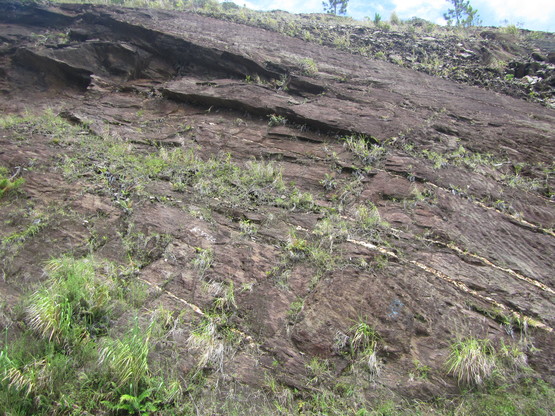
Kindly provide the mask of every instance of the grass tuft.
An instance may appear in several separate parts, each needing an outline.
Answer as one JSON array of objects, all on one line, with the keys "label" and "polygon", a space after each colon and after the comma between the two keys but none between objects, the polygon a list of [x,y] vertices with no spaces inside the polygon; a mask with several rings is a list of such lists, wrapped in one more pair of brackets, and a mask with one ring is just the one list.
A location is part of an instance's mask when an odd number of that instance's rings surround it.
[{"label": "grass tuft", "polygon": [[146,385],[146,379],[149,374],[148,358],[149,350],[149,343],[151,336],[153,327],[153,323],[150,324],[146,332],[140,327],[137,319],[133,327],[123,339],[112,339],[108,340],[105,347],[101,349],[99,357],[99,364],[102,365],[106,364],[110,370],[114,384],[119,391],[124,392],[126,391],[134,396],[138,396],[142,390]]},{"label": "grass tuft", "polygon": [[5,167],[0,167],[0,199],[6,195],[15,191],[22,186],[25,181],[23,178],[14,179],[14,177],[8,177],[8,171]]},{"label": "grass tuft", "polygon": [[492,377],[496,369],[495,351],[489,340],[483,340],[471,337],[455,342],[451,347],[451,352],[447,361],[448,373],[452,374],[457,378],[458,382],[471,386],[479,386]]},{"label": "grass tuft", "polygon": [[109,278],[102,280],[96,278],[95,262],[90,258],[76,260],[69,257],[64,257],[49,262],[47,268],[50,278],[43,288],[31,295],[27,309],[27,320],[30,328],[49,340],[68,345],[77,344],[87,339],[91,336],[96,336],[105,331],[107,319],[111,306],[111,283]]},{"label": "grass tuft", "polygon": [[219,322],[226,317],[214,316],[208,316],[200,322],[200,323],[191,333],[187,341],[187,345],[191,349],[199,354],[197,365],[199,369],[211,368],[218,372],[223,372],[223,365],[228,349],[219,332],[219,326],[223,323]]}]

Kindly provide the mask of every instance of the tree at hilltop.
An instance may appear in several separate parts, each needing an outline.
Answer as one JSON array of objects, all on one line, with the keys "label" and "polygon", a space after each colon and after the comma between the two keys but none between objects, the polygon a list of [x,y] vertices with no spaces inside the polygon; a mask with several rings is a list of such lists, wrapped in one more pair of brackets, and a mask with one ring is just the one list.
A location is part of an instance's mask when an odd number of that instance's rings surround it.
[{"label": "tree at hilltop", "polygon": [[469,0],[448,0],[454,7],[449,9],[445,14],[444,12],[444,17],[447,21],[448,25],[454,24],[459,27],[467,27],[479,25],[482,23],[477,14],[478,10],[473,8],[470,4]]},{"label": "tree at hilltop", "polygon": [[322,2],[324,9],[325,12],[331,14],[338,15],[336,14],[345,15],[347,10],[348,0],[327,0],[327,2]]}]

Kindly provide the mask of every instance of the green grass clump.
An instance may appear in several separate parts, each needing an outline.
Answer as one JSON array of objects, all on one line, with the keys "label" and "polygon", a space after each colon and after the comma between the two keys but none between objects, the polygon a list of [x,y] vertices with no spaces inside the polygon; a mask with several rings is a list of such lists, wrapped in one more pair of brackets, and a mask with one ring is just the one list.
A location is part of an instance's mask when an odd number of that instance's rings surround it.
[{"label": "green grass clump", "polygon": [[353,357],[358,357],[358,361],[361,362],[372,377],[377,377],[380,373],[380,364],[377,355],[378,344],[380,337],[378,332],[361,318],[350,328],[351,335],[349,340],[350,346],[350,352]]},{"label": "green grass clump", "polygon": [[268,125],[269,127],[273,127],[287,124],[287,119],[284,117],[279,115],[273,114],[269,116],[269,120]]},{"label": "green grass clump", "polygon": [[299,66],[303,75],[309,76],[313,76],[317,74],[318,73],[318,69],[317,65],[313,59],[309,58],[304,58],[300,60],[299,61]]},{"label": "green grass clump", "polygon": [[377,207],[372,203],[370,202],[364,205],[360,205],[356,206],[354,215],[356,222],[355,231],[357,231],[364,236],[372,236],[377,237],[380,230],[388,228],[389,224],[381,219],[381,217]]},{"label": "green grass clump", "polygon": [[78,133],[81,127],[72,125],[68,121],[57,115],[50,108],[40,115],[30,114],[26,114],[22,116],[14,115],[5,115],[0,118],[0,128],[6,129],[11,131],[14,138],[20,141],[24,141],[28,140],[34,136],[43,136],[49,138],[52,143],[57,144],[65,142],[68,138]]},{"label": "green grass clump", "polygon": [[112,381],[117,391],[136,397],[146,390],[148,384],[147,380],[149,375],[148,358],[151,334],[152,336],[153,322],[149,326],[145,333],[136,321],[135,324],[127,335],[120,339],[108,339],[105,346],[101,349],[99,357],[99,364],[108,366]]},{"label": "green grass clump", "polygon": [[451,345],[451,352],[446,362],[448,371],[462,384],[468,387],[480,387],[486,385],[496,385],[502,383],[511,383],[533,372],[527,364],[527,356],[519,344],[507,344],[503,342],[496,348],[490,340],[468,337],[457,341]]},{"label": "green grass clump", "polygon": [[30,216],[31,216],[32,220],[25,228],[20,231],[14,232],[4,237],[0,242],[0,252],[10,247],[14,247],[16,248],[22,245],[23,243],[37,234],[44,228],[48,225],[49,219],[49,215],[38,212],[32,212]]},{"label": "green grass clump", "polygon": [[[123,336],[114,335],[115,329],[111,328],[114,306],[121,302],[122,282],[115,278],[117,269],[111,264],[97,262],[91,258],[75,259],[69,256],[49,261],[46,268],[49,279],[25,300],[27,328],[23,325],[21,335],[0,340],[0,408],[8,415],[127,414],[141,414],[170,409],[168,414],[179,413],[176,402],[182,391],[180,383],[161,375],[163,370],[159,361],[155,371],[150,371],[149,363],[154,338],[163,336],[163,324],[156,313],[145,330],[137,318],[129,331],[123,330]],[[127,304],[125,309],[133,309],[132,305]]]},{"label": "green grass clump", "polygon": [[195,326],[191,332],[186,344],[197,357],[197,372],[201,372],[204,370],[211,370],[215,372],[224,373],[224,361],[234,354],[236,345],[239,340],[236,333],[232,326],[225,311],[218,310],[218,306],[216,303],[214,312],[206,315]]},{"label": "green grass clump", "polygon": [[372,166],[384,159],[387,153],[387,148],[379,144],[372,143],[376,139],[363,135],[352,135],[343,138],[344,144],[365,166]]},{"label": "green grass clump", "polygon": [[547,416],[552,415],[555,408],[555,389],[544,381],[532,378],[525,378],[515,385],[505,384],[498,387],[490,388],[483,391],[475,392],[465,395],[457,407],[451,414],[458,416],[470,416],[474,415],[489,416]]},{"label": "green grass clump", "polygon": [[447,361],[448,373],[453,374],[460,383],[472,386],[481,385],[486,381],[492,377],[496,368],[495,351],[489,340],[484,340],[471,337],[455,342],[451,347],[451,352]]},{"label": "green grass clump", "polygon": [[4,341],[0,356],[0,407],[9,414],[65,414],[70,411],[85,410],[84,403],[74,403],[90,386],[91,381],[101,371],[91,366],[95,362],[96,351],[94,339],[106,333],[108,318],[113,300],[113,281],[110,276],[98,277],[100,265],[90,258],[78,259],[63,257],[49,262],[46,268],[49,278],[40,289],[31,294],[26,301],[26,321],[29,328],[19,337]]},{"label": "green grass clump", "polygon": [[8,170],[4,167],[0,167],[0,198],[1,198],[10,193],[15,191],[22,186],[25,181],[23,178],[18,178],[16,179],[8,177]]},{"label": "green grass clump", "polygon": [[113,283],[108,279],[101,280],[96,277],[95,262],[90,258],[76,260],[70,257],[66,257],[50,261],[47,267],[51,277],[43,288],[34,293],[30,298],[27,310],[27,320],[30,328],[34,330],[43,337],[58,343],[73,344],[82,342],[92,336],[97,336],[105,331],[109,314],[112,304]]},{"label": "green grass clump", "polygon": [[272,205],[297,210],[315,210],[314,195],[301,192],[297,187],[285,184],[280,166],[271,161],[252,160],[242,164],[233,162],[229,154],[201,158],[204,153],[192,148],[188,149],[178,148],[172,150],[162,147],[144,149],[140,145],[108,135],[104,137],[93,134],[86,125],[75,126],[48,110],[43,115],[22,117],[6,116],[0,119],[0,126],[27,135],[39,134],[50,137],[58,144],[68,147],[73,151],[65,153],[59,167],[68,180],[84,180],[95,183],[127,213],[132,212],[133,202],[141,198],[157,197],[168,202],[167,196],[160,197],[157,191],[159,182],[169,182],[175,192],[189,192],[199,199],[211,198],[221,204],[239,207],[258,205]]},{"label": "green grass clump", "polygon": [[[57,349],[55,345],[43,339],[38,339],[29,333],[4,345],[0,353],[0,407],[7,415],[54,414],[54,402],[61,398],[64,388],[73,387],[75,368],[88,362],[87,350],[71,355]],[[60,409],[65,407],[62,403],[58,403]]]}]

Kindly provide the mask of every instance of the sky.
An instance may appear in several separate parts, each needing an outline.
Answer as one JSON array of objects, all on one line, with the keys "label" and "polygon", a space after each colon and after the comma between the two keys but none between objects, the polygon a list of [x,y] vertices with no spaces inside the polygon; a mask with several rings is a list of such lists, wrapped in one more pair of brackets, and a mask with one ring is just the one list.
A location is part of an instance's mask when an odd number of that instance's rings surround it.
[{"label": "sky", "polygon": [[[484,26],[503,26],[510,24],[525,29],[555,32],[555,0],[470,0],[471,7],[476,8]],[[386,21],[394,10],[401,19],[408,19],[415,16],[440,24],[446,24],[443,15],[452,4],[445,0],[349,0],[347,11],[347,15],[356,19],[363,19],[367,16],[373,18],[375,13],[379,13]],[[257,10],[283,10],[295,13],[323,12],[322,0],[233,0],[238,4]]]}]

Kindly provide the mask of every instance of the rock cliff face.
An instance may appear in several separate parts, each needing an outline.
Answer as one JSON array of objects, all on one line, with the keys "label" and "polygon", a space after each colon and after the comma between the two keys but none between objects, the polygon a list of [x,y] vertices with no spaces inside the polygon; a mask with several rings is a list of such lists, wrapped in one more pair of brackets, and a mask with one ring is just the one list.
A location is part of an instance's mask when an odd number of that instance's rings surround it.
[{"label": "rock cliff face", "polygon": [[[161,306],[184,316],[172,340],[179,352],[175,365],[186,374],[198,363],[186,339],[200,316],[209,312],[226,289],[235,295],[228,319],[240,340],[232,346],[221,367],[227,381],[262,390],[270,373],[281,384],[303,390],[316,389],[309,365],[314,357],[329,362],[331,379],[352,376],[354,326],[362,320],[376,332],[376,373],[364,390],[368,396],[380,386],[403,397],[425,399],[458,391],[457,382],[444,366],[453,341],[470,336],[509,344],[525,339],[528,364],[545,380],[554,384],[555,321],[553,267],[555,258],[554,153],[555,112],[544,106],[266,31],[187,13],[80,5],[31,5],[2,1],[0,5],[0,110],[0,164],[26,180],[19,193],[2,198],[1,294],[12,307],[25,291],[42,280],[44,261],[70,253],[78,258],[92,252],[96,257],[137,267],[132,278],[148,286],[147,310]],[[429,367],[428,378],[414,377],[415,361]],[[37,231],[18,240],[8,238],[35,224]]]}]

